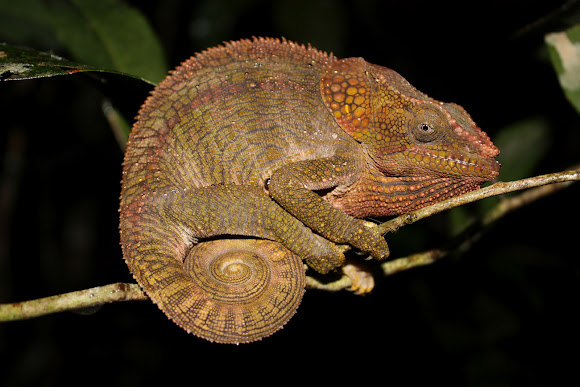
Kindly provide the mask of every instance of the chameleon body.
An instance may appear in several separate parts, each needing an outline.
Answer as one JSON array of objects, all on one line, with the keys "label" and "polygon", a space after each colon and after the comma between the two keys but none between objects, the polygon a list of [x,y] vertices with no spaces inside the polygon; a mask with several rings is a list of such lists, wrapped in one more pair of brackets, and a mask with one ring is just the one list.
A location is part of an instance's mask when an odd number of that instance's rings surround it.
[{"label": "chameleon body", "polygon": [[156,87],[141,109],[129,139],[124,162],[120,212],[121,243],[125,260],[138,282],[151,299],[182,328],[211,341],[237,343],[257,340],[277,330],[294,314],[304,291],[304,261],[313,269],[324,274],[344,264],[344,257],[335,244],[349,244],[381,260],[390,252],[384,238],[366,225],[360,218],[401,214],[476,188],[497,176],[500,167],[494,158],[499,151],[460,106],[430,99],[392,70],[355,58],[339,59],[315,49],[284,40],[257,38],[232,42],[205,51],[187,60]]}]

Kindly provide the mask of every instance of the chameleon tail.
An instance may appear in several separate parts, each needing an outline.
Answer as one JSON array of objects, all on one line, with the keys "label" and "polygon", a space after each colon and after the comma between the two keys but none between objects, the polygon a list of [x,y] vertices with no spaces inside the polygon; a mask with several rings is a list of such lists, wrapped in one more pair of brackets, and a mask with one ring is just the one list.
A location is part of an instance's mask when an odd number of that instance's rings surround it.
[{"label": "chameleon tail", "polygon": [[[190,306],[184,325],[193,325],[192,333],[208,340],[226,343],[237,343],[254,341],[270,335],[281,328],[295,313],[303,296],[305,287],[305,270],[300,258],[278,243],[266,240],[248,239],[222,239],[197,244],[186,257],[185,266],[186,270],[193,280],[192,293],[189,297],[193,302]],[[180,308],[184,308],[184,304],[176,304]],[[177,324],[183,326],[181,321],[175,320]]]},{"label": "chameleon tail", "polygon": [[278,242],[255,239],[229,239],[211,240],[193,245],[187,235],[177,227],[161,227],[151,212],[128,211],[121,217],[121,235],[124,257],[136,280],[146,293],[172,321],[190,333],[210,341],[235,344],[255,341],[272,334],[281,328],[296,312],[305,290],[305,269],[301,259]]}]

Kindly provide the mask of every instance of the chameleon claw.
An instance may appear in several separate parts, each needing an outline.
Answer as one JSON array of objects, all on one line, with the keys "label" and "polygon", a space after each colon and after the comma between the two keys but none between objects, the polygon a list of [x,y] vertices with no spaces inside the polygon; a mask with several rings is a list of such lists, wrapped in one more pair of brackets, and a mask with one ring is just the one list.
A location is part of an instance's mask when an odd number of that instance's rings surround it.
[{"label": "chameleon claw", "polygon": [[345,265],[341,269],[344,275],[348,276],[351,280],[352,284],[349,289],[357,295],[362,295],[370,293],[373,289],[375,284],[374,278],[371,272],[368,267],[360,262],[356,261],[350,261]]}]

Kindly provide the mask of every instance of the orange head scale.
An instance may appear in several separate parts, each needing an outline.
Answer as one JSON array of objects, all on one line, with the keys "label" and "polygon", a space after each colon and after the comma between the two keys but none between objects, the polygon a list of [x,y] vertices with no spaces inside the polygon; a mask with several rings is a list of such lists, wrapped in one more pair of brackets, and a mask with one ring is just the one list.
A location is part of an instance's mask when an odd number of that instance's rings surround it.
[{"label": "orange head scale", "polygon": [[321,90],[325,103],[341,127],[362,144],[380,171],[387,176],[430,176],[434,178],[444,177],[461,180],[470,180],[474,186],[493,179],[499,174],[500,165],[495,159],[499,151],[463,108],[456,104],[439,102],[418,91],[396,72],[387,68],[371,64],[360,58],[349,58],[336,62],[321,78]]}]

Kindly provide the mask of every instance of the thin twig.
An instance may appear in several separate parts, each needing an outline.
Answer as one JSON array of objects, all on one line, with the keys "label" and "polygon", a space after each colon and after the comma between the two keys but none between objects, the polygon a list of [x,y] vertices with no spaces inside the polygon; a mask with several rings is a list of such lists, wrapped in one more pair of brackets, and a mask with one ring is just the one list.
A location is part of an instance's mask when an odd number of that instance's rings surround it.
[{"label": "thin twig", "polygon": [[115,283],[107,285],[38,299],[22,302],[18,302],[0,305],[0,321],[22,320],[65,311],[71,311],[88,308],[93,308],[104,304],[123,301],[146,300],[147,298],[137,284],[121,283]]},{"label": "thin twig", "polygon": [[321,281],[314,277],[308,276],[306,278],[306,287],[310,289],[315,289],[333,292],[339,291],[348,288],[352,286],[352,281],[350,277],[343,275],[338,280],[330,282],[325,282]]},{"label": "thin twig", "polygon": [[508,182],[498,182],[489,186],[454,197],[434,204],[395,218],[377,226],[377,230],[382,234],[394,231],[403,226],[414,223],[419,220],[449,209],[486,198],[526,189],[555,183],[575,181],[580,180],[580,170],[562,172],[549,174]]},{"label": "thin twig", "polygon": [[[513,211],[534,201],[563,189],[576,181],[580,180],[580,167],[573,167],[574,170],[550,174],[509,182],[499,182],[484,188],[461,195],[432,205],[405,215],[399,216],[376,227],[382,233],[394,231],[401,227],[415,222],[448,209],[493,196],[501,195],[529,188],[534,188],[509,198],[505,198],[475,222],[446,246],[387,261],[380,265],[383,274],[387,276],[409,269],[430,264],[449,255],[453,251],[467,251],[479,238],[484,230],[488,228],[495,221]],[[327,284],[313,279],[307,282],[307,286],[316,289],[331,291],[336,291],[350,287],[352,283],[349,277],[343,275],[339,280]],[[342,246],[344,251],[348,250],[350,246]]]},{"label": "thin twig", "polygon": [[[381,266],[384,275],[390,275],[400,271],[420,266],[427,265],[447,256],[451,251],[458,251],[465,252],[480,238],[482,233],[493,223],[507,214],[532,202],[556,192],[570,185],[575,181],[580,180],[580,170],[569,172],[564,172],[504,183],[497,183],[481,190],[473,195],[462,195],[477,199],[503,194],[531,187],[536,187],[509,198],[505,198],[469,226],[445,247],[439,248],[384,262]],[[449,207],[443,205],[441,210],[457,206],[456,202],[450,200]],[[413,218],[413,222],[426,216]],[[460,197],[459,202],[464,202]]]}]

